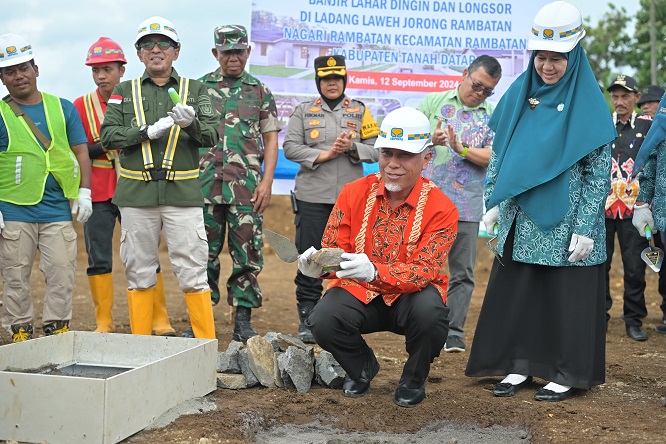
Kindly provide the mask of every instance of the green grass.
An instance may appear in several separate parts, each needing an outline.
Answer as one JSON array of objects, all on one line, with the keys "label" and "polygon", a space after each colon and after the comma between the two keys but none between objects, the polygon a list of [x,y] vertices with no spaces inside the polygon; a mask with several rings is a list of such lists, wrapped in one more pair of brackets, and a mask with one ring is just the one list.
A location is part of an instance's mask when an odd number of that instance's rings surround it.
[{"label": "green grass", "polygon": [[296,68],[291,68],[280,66],[273,66],[251,65],[250,68],[250,73],[254,75],[268,76],[283,77],[289,77],[296,74],[306,71],[306,69]]}]

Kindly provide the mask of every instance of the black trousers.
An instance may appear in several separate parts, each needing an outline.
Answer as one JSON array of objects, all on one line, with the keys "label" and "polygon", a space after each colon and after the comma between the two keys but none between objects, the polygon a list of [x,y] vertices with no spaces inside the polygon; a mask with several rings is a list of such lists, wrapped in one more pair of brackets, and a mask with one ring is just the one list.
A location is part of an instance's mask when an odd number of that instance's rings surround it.
[{"label": "black trousers", "polygon": [[[666,323],[666,266],[662,266],[659,272],[658,287],[658,291],[662,298],[662,302],[660,306],[663,315],[663,319]],[[666,251],[664,239],[664,233],[657,233],[654,237],[655,246],[663,251]]]},{"label": "black trousers", "polygon": [[339,287],[329,289],[310,315],[307,323],[314,335],[318,345],[330,352],[352,380],[358,379],[371,351],[361,334],[383,331],[388,331],[405,336],[406,350],[409,356],[404,366],[400,382],[411,388],[418,388],[425,383],[432,362],[440,353],[448,335],[449,312],[438,291],[430,285],[423,290],[415,293],[401,295],[390,307],[386,305],[381,297],[377,297],[368,304],[364,304],[347,291]]},{"label": "black trousers", "polygon": [[646,265],[640,257],[641,252],[649,246],[646,239],[640,236],[633,224],[631,219],[611,219],[605,218],[606,230],[606,243],[607,259],[605,264],[606,274],[606,302],[607,320],[610,319],[609,311],[612,305],[612,300],[610,292],[610,272],[615,243],[615,234],[618,238],[624,271],[623,319],[628,326],[642,326],[642,321],[647,315],[644,292],[646,287],[645,275]]},{"label": "black trousers", "polygon": [[[297,200],[298,210],[295,216],[295,226],[296,230],[295,243],[299,253],[302,253],[312,246],[321,250],[321,240],[330,214],[334,206],[333,204],[313,203]],[[321,279],[311,278],[298,271],[294,281],[296,285],[296,295],[298,303],[308,303],[313,305],[317,303],[321,297],[323,288]]]}]

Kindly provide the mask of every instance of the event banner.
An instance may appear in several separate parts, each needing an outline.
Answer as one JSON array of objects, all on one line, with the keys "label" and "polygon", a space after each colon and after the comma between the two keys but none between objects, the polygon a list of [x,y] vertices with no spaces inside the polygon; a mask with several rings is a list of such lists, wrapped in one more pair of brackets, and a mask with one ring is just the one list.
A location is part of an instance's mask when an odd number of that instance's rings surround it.
[{"label": "event banner", "polygon": [[[527,66],[529,55],[526,46],[534,15],[549,0],[471,1],[400,0],[292,0],[285,2],[270,0],[253,0],[250,36],[252,48],[249,71],[268,85],[275,95],[280,119],[285,129],[290,115],[297,104],[318,95],[312,62],[316,57],[337,54],[345,56],[348,72],[346,95],[362,101],[368,106],[379,123],[388,112],[401,106],[417,106],[426,93],[454,89],[459,85],[463,71],[481,54],[496,57],[502,67],[502,78],[491,101],[498,101],[504,91]],[[281,153],[279,169],[287,176],[297,171],[297,165],[290,165]]]}]

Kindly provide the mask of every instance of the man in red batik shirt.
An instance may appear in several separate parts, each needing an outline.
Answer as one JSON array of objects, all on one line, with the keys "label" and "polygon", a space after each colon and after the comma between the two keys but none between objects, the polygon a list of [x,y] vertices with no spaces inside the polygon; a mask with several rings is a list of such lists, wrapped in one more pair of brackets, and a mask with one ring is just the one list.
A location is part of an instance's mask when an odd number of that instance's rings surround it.
[{"label": "man in red batik shirt", "polygon": [[343,188],[328,221],[322,241],[322,248],[340,248],[344,250],[339,272],[324,273],[321,266],[309,258],[317,251],[313,247],[303,253],[298,260],[299,271],[308,276],[331,279],[328,289],[307,320],[318,345],[330,352],[347,373],[342,394],[351,397],[364,396],[369,390],[371,381],[380,369],[372,351],[361,334],[388,330],[406,337],[406,350],[409,355],[394,397],[395,404],[405,407],[416,407],[425,397],[425,384],[432,361],[440,354],[448,333],[448,309],[445,304],[448,278],[442,271],[449,251],[456,237],[458,212],[454,204],[433,183],[421,176],[431,157],[430,125],[426,116],[416,109],[406,107],[391,111],[384,120],[375,146],[379,151],[380,173],[367,176],[350,183]]}]

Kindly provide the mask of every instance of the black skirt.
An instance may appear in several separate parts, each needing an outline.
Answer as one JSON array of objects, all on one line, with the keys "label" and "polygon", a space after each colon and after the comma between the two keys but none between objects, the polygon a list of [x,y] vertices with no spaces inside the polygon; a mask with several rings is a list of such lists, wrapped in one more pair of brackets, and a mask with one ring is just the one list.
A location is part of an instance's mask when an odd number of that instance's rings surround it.
[{"label": "black skirt", "polygon": [[512,373],[532,376],[563,385],[579,388],[589,388],[605,382],[605,346],[606,324],[605,295],[605,265],[557,267],[514,262],[512,257],[515,225],[507,237],[501,264],[495,259],[473,341],[465,375],[472,377],[505,376]]}]

